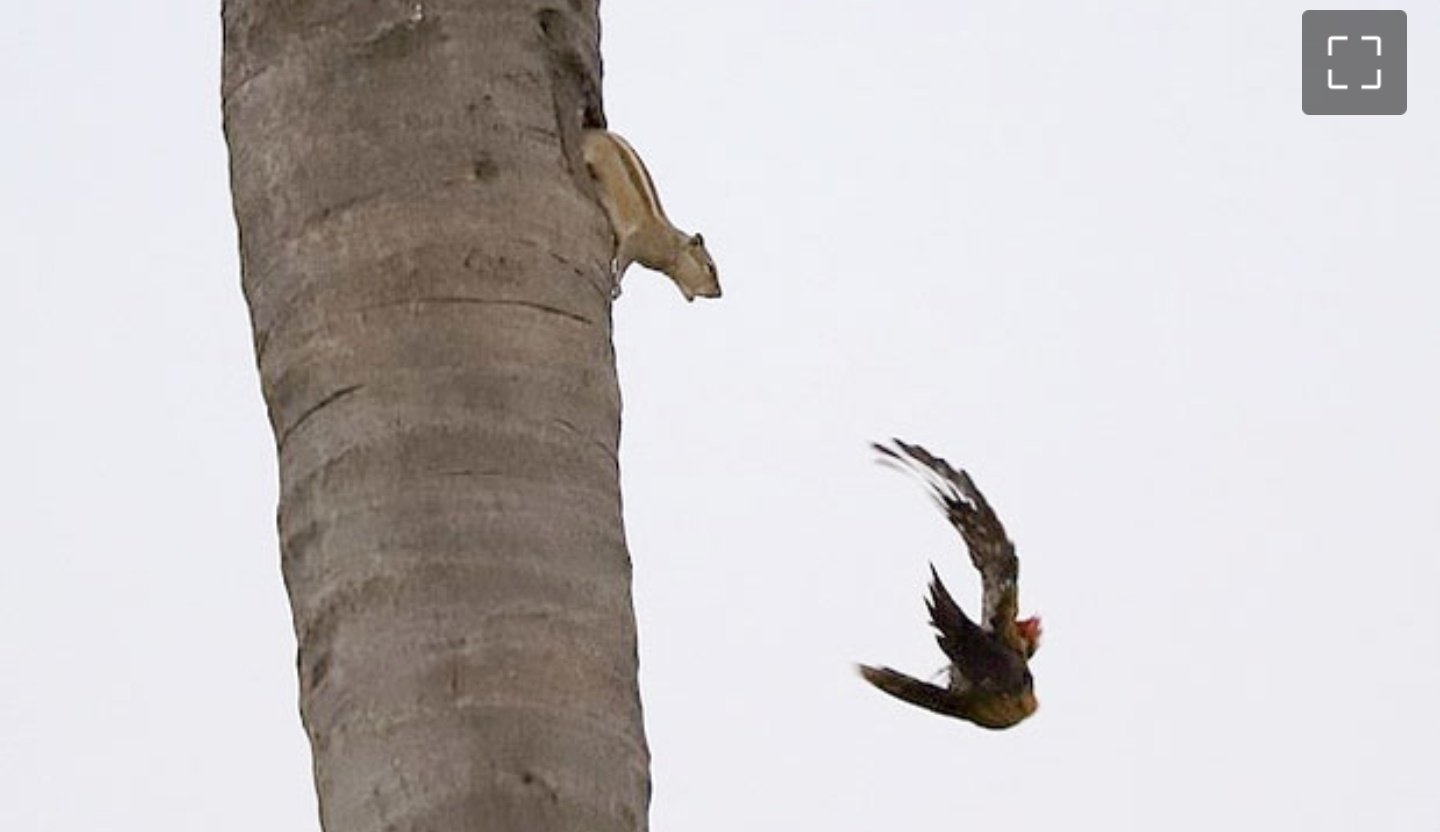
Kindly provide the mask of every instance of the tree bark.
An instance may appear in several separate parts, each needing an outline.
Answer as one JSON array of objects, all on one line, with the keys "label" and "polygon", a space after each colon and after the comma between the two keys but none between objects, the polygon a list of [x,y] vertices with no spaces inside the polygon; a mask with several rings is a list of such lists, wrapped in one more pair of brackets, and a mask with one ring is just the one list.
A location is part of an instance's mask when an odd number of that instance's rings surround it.
[{"label": "tree bark", "polygon": [[601,122],[596,0],[552,4],[522,0],[224,0],[224,115],[243,273],[263,391],[279,454],[281,560],[297,635],[301,714],[312,746],[322,825],[328,832],[428,830],[636,830],[645,828],[650,776],[638,692],[635,628],[617,470],[620,404],[611,336],[608,224],[593,198],[579,153],[579,129]]}]

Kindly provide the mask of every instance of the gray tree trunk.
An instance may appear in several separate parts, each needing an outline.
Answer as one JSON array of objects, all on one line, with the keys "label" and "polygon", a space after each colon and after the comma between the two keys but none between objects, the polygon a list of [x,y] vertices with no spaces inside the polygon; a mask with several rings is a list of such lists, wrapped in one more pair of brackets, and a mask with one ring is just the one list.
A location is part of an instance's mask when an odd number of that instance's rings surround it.
[{"label": "gray tree trunk", "polygon": [[300,706],[312,747],[322,823],[327,832],[487,830],[644,830],[650,778],[636,679],[636,642],[618,482],[619,396],[610,335],[610,233],[578,158],[578,130],[599,122],[596,0],[551,3],[522,0],[224,0],[224,112],[243,272],[263,390],[279,453],[281,551],[299,649]]}]

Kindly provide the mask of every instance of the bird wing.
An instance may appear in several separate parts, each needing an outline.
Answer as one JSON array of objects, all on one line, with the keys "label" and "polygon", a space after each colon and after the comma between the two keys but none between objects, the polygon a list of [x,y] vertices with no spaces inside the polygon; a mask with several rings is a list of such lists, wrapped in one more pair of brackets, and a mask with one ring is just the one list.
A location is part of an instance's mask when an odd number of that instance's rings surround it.
[{"label": "bird wing", "polygon": [[998,730],[1014,726],[1035,712],[1037,704],[1033,694],[1028,688],[1006,693],[988,695],[973,691],[967,692],[941,688],[906,675],[889,668],[860,665],[859,670],[862,676],[875,687],[903,701],[940,714],[965,720],[983,728]]},{"label": "bird wing", "polygon": [[1016,625],[1018,610],[1018,560],[1013,542],[1009,539],[999,518],[965,471],[955,469],[942,458],[935,456],[922,447],[894,439],[897,450],[878,444],[871,445],[887,461],[918,476],[929,488],[933,499],[965,542],[972,562],[982,577],[982,625],[1012,647],[1023,651],[1023,643]]},{"label": "bird wing", "polygon": [[962,667],[970,666],[977,658],[983,658],[985,643],[989,637],[984,630],[971,621],[951,596],[932,564],[931,571],[930,597],[926,603],[932,625],[937,631],[936,641],[947,657],[954,663]]},{"label": "bird wing", "polygon": [[906,675],[887,667],[878,667],[858,665],[861,675],[870,683],[881,690],[901,700],[928,710],[946,715],[965,718],[968,712],[969,697],[947,688],[943,688]]},{"label": "bird wing", "polygon": [[[936,641],[967,685],[989,690],[1005,689],[1015,686],[1024,671],[1023,655],[1003,644],[997,635],[984,630],[969,619],[950,594],[932,564],[931,597],[926,601],[932,625],[937,631]],[[952,679],[952,688],[957,682]]]}]

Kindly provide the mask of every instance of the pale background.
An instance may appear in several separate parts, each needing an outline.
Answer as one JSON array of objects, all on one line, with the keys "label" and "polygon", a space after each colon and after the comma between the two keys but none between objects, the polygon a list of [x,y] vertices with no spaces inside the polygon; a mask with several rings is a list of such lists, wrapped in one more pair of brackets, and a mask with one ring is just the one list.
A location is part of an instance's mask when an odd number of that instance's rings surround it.
[{"label": "pale background", "polygon": [[[1440,21],[1410,10],[1410,113],[1401,117],[1304,117],[1299,104],[1300,5],[1277,3],[607,1],[604,7],[608,116],[647,158],[674,221],[705,233],[722,271],[724,301],[686,305],[666,280],[636,267],[615,315],[625,410],[623,466],[659,831],[949,829],[1440,830],[1440,611],[1440,511],[1440,294],[1436,242],[1440,219]],[[219,2],[13,3],[0,30],[0,225],[7,274],[0,283],[0,540],[0,828],[7,830],[316,830],[318,825],[295,692],[293,645],[274,535],[275,470],[242,301],[219,118]],[[1021,546],[1023,609],[1044,614],[1048,637],[1034,664],[1042,710],[1023,726],[998,735],[910,709],[862,685],[850,663],[873,660],[926,676],[940,666],[919,599],[931,557],[973,610],[978,588],[952,534],[912,482],[873,464],[865,442],[894,434],[924,443],[974,472]]]}]

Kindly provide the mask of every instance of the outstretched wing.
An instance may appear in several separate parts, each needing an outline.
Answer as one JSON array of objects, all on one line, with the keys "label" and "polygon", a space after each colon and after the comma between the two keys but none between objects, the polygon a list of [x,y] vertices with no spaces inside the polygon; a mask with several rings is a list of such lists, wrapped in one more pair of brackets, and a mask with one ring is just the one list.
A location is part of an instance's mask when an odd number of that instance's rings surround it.
[{"label": "outstretched wing", "polygon": [[931,564],[932,580],[930,586],[931,597],[926,602],[932,625],[937,631],[936,640],[943,652],[964,675],[969,682],[978,683],[982,681],[1003,679],[1012,662],[1011,658],[993,636],[971,621],[955,601]]},{"label": "outstretched wing", "polygon": [[932,625],[937,631],[937,642],[952,664],[952,688],[958,687],[962,690],[971,688],[990,693],[1015,690],[1023,686],[1028,672],[1023,653],[1002,642],[999,635],[982,629],[970,620],[949,593],[932,564],[931,596],[927,603]]},{"label": "outstretched wing", "polygon": [[870,683],[881,690],[901,700],[928,710],[946,715],[966,718],[969,697],[906,675],[887,667],[875,667],[862,664],[858,666],[859,672]]},{"label": "outstretched wing", "polygon": [[887,461],[918,476],[929,487],[932,497],[965,542],[971,559],[982,578],[982,621],[984,628],[998,635],[1007,645],[1023,651],[1023,643],[1016,625],[1018,610],[1018,560],[1015,549],[998,517],[965,471],[955,469],[920,446],[893,439],[897,450],[878,444],[871,445]]},{"label": "outstretched wing", "polygon": [[1024,720],[1036,711],[1037,703],[1028,685],[1000,693],[988,694],[977,691],[959,691],[936,686],[898,672],[890,668],[858,665],[859,672],[871,684],[890,695],[913,705],[944,715],[962,719],[984,728],[995,730],[1008,728]]}]

